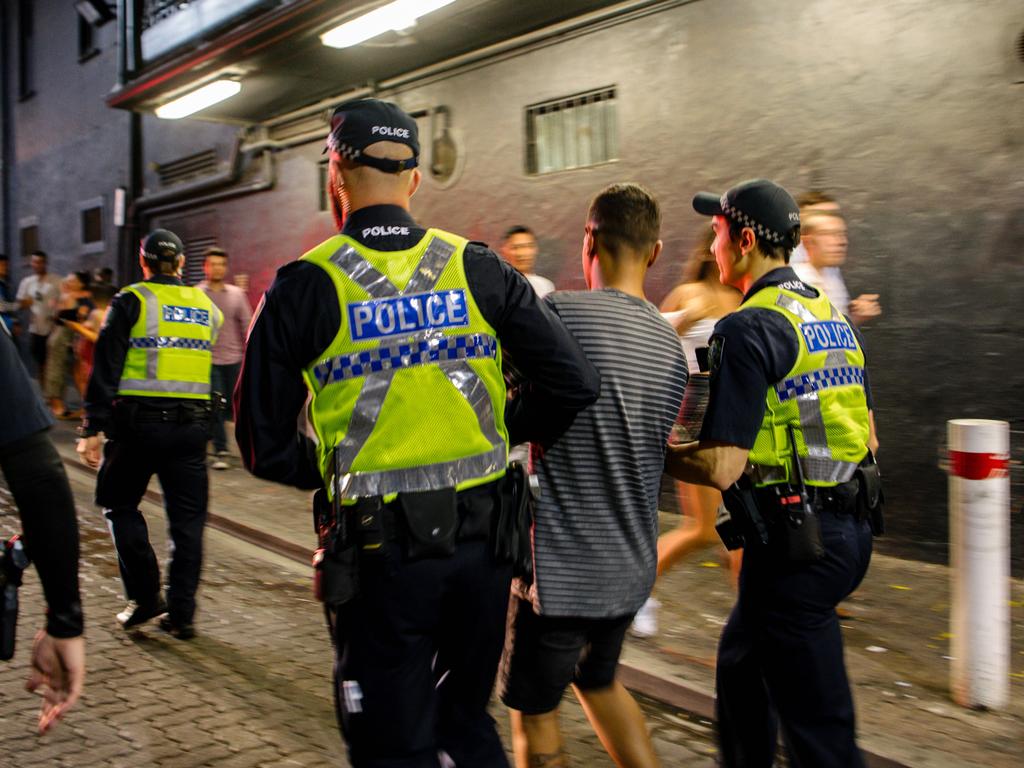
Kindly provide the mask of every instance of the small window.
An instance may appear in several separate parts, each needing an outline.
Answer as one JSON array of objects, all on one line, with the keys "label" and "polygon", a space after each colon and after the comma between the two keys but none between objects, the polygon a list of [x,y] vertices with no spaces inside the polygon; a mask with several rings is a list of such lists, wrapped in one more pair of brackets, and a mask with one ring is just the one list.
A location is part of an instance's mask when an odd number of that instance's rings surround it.
[{"label": "small window", "polygon": [[25,100],[34,96],[34,24],[32,0],[18,0],[18,29],[19,37],[18,60],[18,95],[20,100]]},{"label": "small window", "polygon": [[605,88],[562,99],[529,106],[526,111],[526,132],[527,136],[526,173],[535,175],[595,165],[615,159],[617,155],[616,94],[614,88]]},{"label": "small window", "polygon": [[38,225],[30,225],[28,226],[23,226],[20,231],[21,237],[21,253],[24,258],[29,257],[32,253],[40,250],[39,233]]},{"label": "small window", "polygon": [[95,29],[93,25],[82,16],[78,14],[78,48],[79,62],[84,62],[99,53],[99,51],[95,44]]},{"label": "small window", "polygon": [[329,170],[328,161],[321,161],[318,165],[319,204],[319,211],[325,212],[330,210]]},{"label": "small window", "polygon": [[103,241],[102,222],[102,207],[97,206],[82,210],[81,214],[82,236],[82,243],[87,244],[99,242]]},{"label": "small window", "polygon": [[97,197],[82,201],[78,205],[80,224],[80,246],[82,254],[101,253],[105,251],[104,232],[104,197]]}]

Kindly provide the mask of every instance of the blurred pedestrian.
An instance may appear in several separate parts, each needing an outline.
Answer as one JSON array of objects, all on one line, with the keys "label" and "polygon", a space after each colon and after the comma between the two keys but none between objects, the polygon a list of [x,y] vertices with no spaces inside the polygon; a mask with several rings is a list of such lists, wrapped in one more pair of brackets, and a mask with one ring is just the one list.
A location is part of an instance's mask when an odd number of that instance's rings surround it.
[{"label": "blurred pedestrian", "polygon": [[36,251],[31,254],[30,263],[33,274],[27,276],[20,281],[16,297],[23,309],[28,309],[30,313],[29,332],[30,353],[36,365],[36,376],[42,383],[47,357],[47,340],[53,329],[61,290],[61,281],[59,277],[48,273],[48,255],[42,251]]},{"label": "blurred pedestrian", "polygon": [[[840,312],[847,315],[858,325],[882,314],[877,294],[862,294],[851,301],[842,273],[841,266],[846,261],[848,243],[845,224],[837,201],[826,193],[814,190],[806,193],[796,199],[800,207],[802,224],[801,241],[793,251],[790,262],[795,272],[806,282],[824,291]],[[841,227],[837,222],[815,221],[817,214],[832,215],[842,221]],[[807,248],[813,248],[816,253],[813,265]]]},{"label": "blurred pedestrian", "polygon": [[523,225],[514,225],[506,231],[500,251],[503,258],[525,276],[540,298],[544,297],[555,290],[555,284],[548,279],[535,273],[534,269],[539,251],[537,240],[533,230]]},{"label": "blurred pedestrian", "polygon": [[75,384],[84,397],[93,366],[95,345],[115,291],[114,287],[107,283],[94,283],[90,283],[90,293],[94,305],[87,317],[79,321],[65,320],[64,325],[78,335],[74,345],[76,362],[74,370]]},{"label": "blurred pedestrian", "polygon": [[4,416],[0,421],[0,468],[21,520],[25,553],[34,564],[42,584],[46,603],[45,626],[37,631],[32,646],[30,672],[26,687],[41,694],[44,700],[37,720],[39,733],[46,733],[78,700],[82,691],[86,670],[83,614],[78,580],[79,538],[75,503],[63,463],[48,434],[53,419],[36,393],[16,347],[5,327],[0,326],[0,387],[4,400]]},{"label": "blurred pedestrian", "polygon": [[[331,204],[340,233],[279,270],[251,327],[237,393],[237,437],[245,465],[258,476],[307,489],[315,488],[323,558],[317,571],[334,644],[337,715],[354,768],[451,764],[476,768],[504,768],[509,764],[488,708],[502,646],[512,566],[493,534],[505,509],[508,428],[522,440],[565,429],[577,412],[598,397],[598,376],[559,319],[540,303],[526,279],[485,247],[439,229],[424,229],[409,215],[410,201],[420,182],[417,122],[394,104],[372,98],[345,102],[333,112],[328,142]],[[506,408],[500,349],[507,346],[532,384],[521,400]],[[296,431],[304,412],[317,436],[316,445]]]},{"label": "blurred pedestrian", "polygon": [[597,401],[579,413],[565,434],[539,451],[534,461],[541,488],[533,527],[534,580],[531,586],[517,584],[510,608],[509,635],[502,664],[502,701],[511,708],[517,766],[566,764],[558,711],[565,688],[571,684],[598,736],[617,765],[638,768],[659,765],[641,710],[615,675],[626,631],[655,583],[658,497],[667,441],[679,409],[687,377],[686,360],[674,330],[645,298],[643,280],[661,252],[659,204],[650,192],[637,184],[614,184],[594,197],[587,216],[582,255],[585,281],[590,291],[555,292],[546,301],[572,332],[601,375],[601,394]]},{"label": "blurred pedestrian", "polygon": [[[205,457],[212,411],[210,403],[211,349],[221,322],[221,313],[201,290],[184,285],[179,276],[184,262],[184,245],[174,233],[158,228],[142,241],[139,260],[146,279],[125,288],[113,300],[96,344],[93,370],[86,395],[86,413],[77,450],[87,464],[99,468],[95,502],[104,509],[115,547],[129,605],[115,617],[126,630],[166,613],[158,625],[176,639],[187,640],[194,636],[195,597],[200,578],[208,500],[208,478]],[[157,474],[163,490],[171,547],[166,602],[162,594],[159,565],[150,543],[146,521],[138,507],[153,474]]]},{"label": "blurred pedestrian", "polygon": [[19,302],[15,300],[15,295],[10,286],[9,279],[9,260],[5,254],[0,254],[0,322],[13,336],[17,331],[17,312],[20,307]]},{"label": "blurred pedestrian", "polygon": [[[81,418],[81,413],[69,413],[65,403],[67,384],[75,381],[73,374],[77,363],[75,351],[75,333],[67,326],[67,322],[84,322],[94,307],[89,289],[90,276],[87,271],[71,272],[62,283],[54,328],[47,340],[47,362],[43,385],[43,392],[56,418]],[[79,397],[84,397],[84,391],[79,391]]]},{"label": "blurred pedestrian", "polygon": [[92,281],[92,285],[113,285],[113,269],[109,267],[100,267],[93,270]]},{"label": "blurred pedestrian", "polygon": [[842,314],[847,315],[857,326],[882,314],[877,294],[862,294],[851,301],[840,268],[846,261],[848,250],[848,236],[846,222],[838,211],[816,210],[802,216],[802,242],[807,255],[807,261],[794,266],[794,270],[804,282],[822,290]]},{"label": "blurred pedestrian", "polygon": [[862,768],[864,762],[855,740],[855,713],[843,658],[843,644],[835,605],[857,587],[867,570],[872,550],[872,523],[881,513],[879,479],[872,455],[871,398],[861,337],[820,291],[802,282],[787,263],[801,233],[798,205],[783,188],[765,179],[738,184],[723,195],[701,193],[692,200],[696,212],[711,217],[716,236],[713,246],[723,282],[745,292],[742,306],[716,324],[710,347],[710,398],[698,441],[670,447],[665,469],[680,480],[714,486],[723,491],[729,515],[720,529],[730,546],[744,545],[738,599],[721,636],[716,669],[718,730],[722,763],[728,768],[774,765],[780,723],[792,764],[820,768]]},{"label": "blurred pedestrian", "polygon": [[197,286],[217,305],[224,317],[224,322],[212,351],[212,364],[211,385],[217,399],[214,403],[215,415],[212,427],[212,437],[215,456],[210,468],[217,470],[225,470],[229,468],[227,461],[229,454],[224,423],[227,418],[234,423],[233,395],[243,356],[245,339],[252,316],[252,309],[245,291],[240,287],[225,282],[228,271],[228,254],[223,248],[211,247],[205,252],[204,269],[206,279]]}]

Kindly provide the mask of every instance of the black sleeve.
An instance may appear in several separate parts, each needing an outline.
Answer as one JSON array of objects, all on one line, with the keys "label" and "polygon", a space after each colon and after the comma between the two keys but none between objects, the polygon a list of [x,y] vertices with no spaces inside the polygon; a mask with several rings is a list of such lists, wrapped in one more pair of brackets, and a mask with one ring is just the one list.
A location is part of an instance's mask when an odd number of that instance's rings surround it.
[{"label": "black sleeve", "polygon": [[336,290],[328,275],[317,265],[299,261],[282,267],[261,302],[251,327],[235,393],[236,435],[243,460],[248,470],[258,477],[305,489],[320,488],[322,481],[316,461],[313,441],[298,432],[298,420],[309,392],[300,372],[327,348],[337,333],[341,321]]},{"label": "black sleeve", "polygon": [[94,350],[94,364],[85,395],[86,428],[97,432],[106,430],[112,417],[112,403],[116,396],[128,349],[131,330],[138,318],[141,307],[138,298],[130,291],[122,291],[112,300]]},{"label": "black sleeve", "polygon": [[799,354],[799,342],[791,325],[782,315],[771,310],[749,309],[728,315],[717,324],[710,341],[710,396],[700,435],[701,440],[720,442],[748,449],[752,448],[764,416],[767,390],[791,370]]},{"label": "black sleeve", "polygon": [[548,444],[570,426],[575,414],[596,400],[600,391],[600,376],[579,345],[550,306],[540,300],[526,278],[482,244],[472,242],[465,251],[464,262],[468,284],[484,318],[496,331],[506,353],[525,382],[516,392],[507,406],[505,416],[511,445],[532,441]]},{"label": "black sleeve", "polygon": [[869,372],[867,364],[867,353],[862,332],[853,322],[848,316],[844,316],[847,322],[853,331],[858,342],[865,357],[864,382],[864,387],[868,410],[874,410],[873,399],[869,378]]}]

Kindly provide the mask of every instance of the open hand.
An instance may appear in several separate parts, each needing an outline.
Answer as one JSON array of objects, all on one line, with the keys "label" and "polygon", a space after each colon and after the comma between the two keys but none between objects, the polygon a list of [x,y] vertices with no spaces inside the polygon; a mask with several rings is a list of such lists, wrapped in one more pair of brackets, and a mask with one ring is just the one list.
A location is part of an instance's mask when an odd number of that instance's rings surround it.
[{"label": "open hand", "polygon": [[85,674],[85,642],[82,636],[71,638],[55,638],[40,629],[34,638],[31,661],[31,671],[25,688],[29,691],[41,693],[43,700],[38,722],[38,732],[43,735],[75,704],[81,695]]}]

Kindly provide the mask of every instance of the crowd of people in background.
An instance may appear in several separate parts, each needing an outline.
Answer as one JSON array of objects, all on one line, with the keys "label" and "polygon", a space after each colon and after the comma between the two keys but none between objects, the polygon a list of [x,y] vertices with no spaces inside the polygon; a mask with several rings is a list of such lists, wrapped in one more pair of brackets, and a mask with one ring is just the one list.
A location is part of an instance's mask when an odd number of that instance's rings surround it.
[{"label": "crowd of people in background", "polygon": [[[48,254],[38,249],[29,256],[30,274],[22,278],[15,290],[10,281],[10,259],[0,253],[0,321],[27,351],[44,398],[54,417],[69,420],[80,420],[87,386],[92,369],[94,348],[108,308],[117,291],[113,270],[108,267],[70,272],[64,278],[50,272]],[[211,431],[213,454],[211,468],[220,470],[229,469],[229,449],[225,421],[233,421],[231,398],[243,354],[244,340],[253,313],[245,289],[245,276],[236,276],[236,284],[227,283],[228,253],[222,248],[210,247],[204,255],[205,280],[198,285],[225,314],[225,324],[213,349],[213,389],[222,396]]]}]

